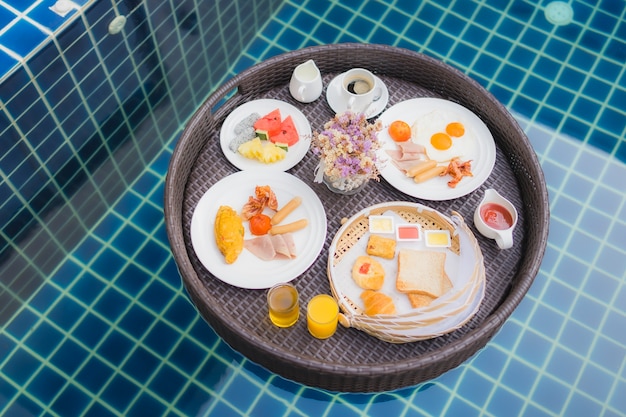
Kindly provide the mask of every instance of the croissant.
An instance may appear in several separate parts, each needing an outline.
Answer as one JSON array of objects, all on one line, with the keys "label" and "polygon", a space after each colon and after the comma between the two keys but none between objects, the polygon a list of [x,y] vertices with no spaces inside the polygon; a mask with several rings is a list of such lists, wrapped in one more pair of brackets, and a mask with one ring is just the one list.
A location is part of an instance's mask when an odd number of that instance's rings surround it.
[{"label": "croissant", "polygon": [[392,298],[387,295],[383,293],[371,290],[366,290],[361,293],[361,297],[364,303],[366,315],[391,314],[391,315],[396,314],[396,309],[394,304]]}]

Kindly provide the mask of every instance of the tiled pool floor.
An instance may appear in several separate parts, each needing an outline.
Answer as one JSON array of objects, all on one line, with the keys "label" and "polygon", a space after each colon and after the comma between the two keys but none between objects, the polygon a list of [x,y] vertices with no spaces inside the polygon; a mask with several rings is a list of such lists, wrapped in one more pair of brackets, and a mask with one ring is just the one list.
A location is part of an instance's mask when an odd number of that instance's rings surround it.
[{"label": "tiled pool floor", "polygon": [[0,412],[6,415],[191,416],[451,416],[626,416],[626,163],[626,67],[626,7],[623,1],[571,1],[573,22],[559,27],[543,14],[548,2],[510,1],[334,1],[287,1],[251,45],[234,72],[278,53],[314,44],[352,41],[390,44],[417,50],[442,59],[478,80],[507,106],[529,136],[543,166],[549,190],[552,215],[549,242],[540,273],[526,298],[494,339],[470,361],[428,383],[388,393],[370,394],[341,394],[313,389],[279,378],[247,360],[221,341],[197,314],[188,301],[169,250],[162,213],[163,185],[174,141],[123,195],[79,246],[0,333]]}]

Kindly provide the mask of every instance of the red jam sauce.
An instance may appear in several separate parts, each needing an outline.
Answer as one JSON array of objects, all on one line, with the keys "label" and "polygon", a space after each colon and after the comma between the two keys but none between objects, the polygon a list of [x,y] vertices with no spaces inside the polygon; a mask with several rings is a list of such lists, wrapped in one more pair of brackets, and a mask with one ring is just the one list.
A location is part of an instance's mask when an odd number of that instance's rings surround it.
[{"label": "red jam sauce", "polygon": [[487,203],[481,208],[480,213],[482,218],[486,224],[490,227],[494,229],[500,230],[504,230],[510,228],[513,224],[513,219],[511,213],[504,207],[498,204],[492,203]]}]

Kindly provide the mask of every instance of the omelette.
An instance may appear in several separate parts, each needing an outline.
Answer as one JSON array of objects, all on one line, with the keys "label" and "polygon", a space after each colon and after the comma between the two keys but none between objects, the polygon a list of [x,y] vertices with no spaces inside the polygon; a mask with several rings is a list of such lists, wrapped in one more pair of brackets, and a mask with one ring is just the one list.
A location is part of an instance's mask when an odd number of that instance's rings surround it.
[{"label": "omelette", "polygon": [[224,256],[226,263],[230,264],[234,263],[243,250],[244,244],[244,228],[242,219],[233,208],[226,206],[220,206],[216,215],[214,229],[217,247]]}]

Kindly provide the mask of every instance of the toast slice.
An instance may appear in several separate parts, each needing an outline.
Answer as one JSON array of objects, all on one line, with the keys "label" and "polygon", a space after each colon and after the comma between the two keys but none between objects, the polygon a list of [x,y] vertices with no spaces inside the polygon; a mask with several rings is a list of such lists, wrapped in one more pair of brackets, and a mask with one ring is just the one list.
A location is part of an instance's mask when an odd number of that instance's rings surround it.
[{"label": "toast slice", "polygon": [[398,269],[396,283],[397,290],[404,293],[414,293],[426,295],[436,299],[444,293],[445,262],[446,254],[443,252],[416,250],[403,248],[398,251]]},{"label": "toast slice", "polygon": [[[433,296],[417,293],[407,293],[410,302],[412,307],[415,308],[425,307],[431,304],[436,298],[431,297]],[[453,287],[452,283],[446,273],[444,277],[442,294],[444,294],[448,291]]]}]

